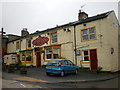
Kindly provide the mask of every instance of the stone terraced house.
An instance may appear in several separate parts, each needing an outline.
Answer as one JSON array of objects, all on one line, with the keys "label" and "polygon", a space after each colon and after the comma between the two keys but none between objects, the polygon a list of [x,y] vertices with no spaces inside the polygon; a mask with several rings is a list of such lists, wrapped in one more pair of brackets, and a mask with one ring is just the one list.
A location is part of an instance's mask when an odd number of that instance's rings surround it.
[{"label": "stone terraced house", "polygon": [[61,57],[64,57],[72,61],[80,67],[87,68],[91,70],[97,70],[101,66],[103,71],[110,71],[115,72],[120,70],[120,67],[117,66],[120,64],[120,33],[119,24],[115,14],[114,11],[111,11],[96,15],[96,16],[89,17],[87,16],[89,15],[84,12],[79,11],[78,17],[78,21],[72,22],[62,25],[61,25],[51,28],[41,31],[37,31],[34,33],[29,34],[26,28],[25,27],[22,31],[22,36],[14,40],[9,41],[7,44],[7,53],[4,57],[4,62],[8,64],[13,60],[17,60],[19,59],[25,64],[28,66],[32,66],[39,67],[46,64],[49,60],[50,59]]}]

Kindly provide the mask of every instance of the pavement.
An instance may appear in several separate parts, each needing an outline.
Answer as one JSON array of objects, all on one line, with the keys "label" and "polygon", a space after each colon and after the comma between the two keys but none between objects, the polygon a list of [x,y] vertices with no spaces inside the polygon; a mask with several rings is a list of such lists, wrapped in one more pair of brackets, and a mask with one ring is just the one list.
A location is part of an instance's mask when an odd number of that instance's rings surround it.
[{"label": "pavement", "polygon": [[29,67],[27,71],[28,71],[27,74],[20,74],[20,72],[18,71],[13,72],[15,73],[7,73],[6,71],[2,73],[2,77],[5,79],[17,80],[17,81],[32,82],[47,83],[74,83],[87,82],[102,81],[109,80],[114,78],[118,78],[116,77],[120,76],[120,73],[104,73],[106,72],[99,73],[87,71],[79,71],[77,75],[72,74],[68,75],[63,76],[65,77],[61,77],[57,75],[55,75],[47,76],[45,72],[45,68],[37,68]]}]

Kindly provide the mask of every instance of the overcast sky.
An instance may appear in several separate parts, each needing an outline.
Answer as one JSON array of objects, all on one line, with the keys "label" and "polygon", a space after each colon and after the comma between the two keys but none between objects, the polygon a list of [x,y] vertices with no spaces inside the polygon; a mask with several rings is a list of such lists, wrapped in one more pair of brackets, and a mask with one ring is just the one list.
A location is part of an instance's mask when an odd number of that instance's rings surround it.
[{"label": "overcast sky", "polygon": [[2,17],[2,22],[0,22],[0,27],[3,27],[7,34],[13,34],[20,35],[22,28],[28,28],[28,30],[31,34],[32,33],[38,30],[40,31],[49,28],[55,27],[56,25],[60,25],[64,24],[78,20],[78,12],[82,5],[86,5],[81,9],[84,11],[88,14],[89,17],[92,16],[103,13],[108,11],[113,10],[115,11],[117,18],[118,16],[118,1],[109,1],[105,2],[103,1],[95,2],[97,1],[91,2],[93,1],[88,2],[84,2],[80,0],[39,0],[39,2],[35,2],[37,1],[35,0],[31,2],[23,1],[25,2],[17,2],[17,0],[11,0],[11,2],[6,0],[4,2],[0,3],[0,12],[2,12],[2,15],[0,15],[1,19]]}]

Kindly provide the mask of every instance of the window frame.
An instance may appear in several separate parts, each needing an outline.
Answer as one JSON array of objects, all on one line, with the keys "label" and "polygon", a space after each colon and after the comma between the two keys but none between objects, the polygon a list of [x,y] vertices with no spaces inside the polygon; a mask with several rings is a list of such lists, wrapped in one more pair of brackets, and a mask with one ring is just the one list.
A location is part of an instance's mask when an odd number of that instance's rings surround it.
[{"label": "window frame", "polygon": [[[54,59],[54,48],[60,49],[58,51],[58,56],[61,56],[61,47],[59,46],[54,46],[52,47],[46,47],[45,50],[45,57],[46,61],[48,59]],[[51,58],[47,58],[47,50],[46,52],[47,48],[51,48]]]},{"label": "window frame", "polygon": [[[32,51],[27,51],[26,54],[25,60],[26,59],[25,61],[28,62],[32,62],[33,60],[33,55]],[[27,61],[27,53],[31,53],[31,61]]]},{"label": "window frame", "polygon": [[[95,27],[89,27],[91,28],[82,29],[81,32],[81,42],[88,41],[96,40],[96,31]],[[88,39],[86,40],[82,39],[84,38],[82,37],[87,35],[88,37]],[[87,30],[87,34],[83,35],[83,31],[86,30]],[[94,33],[90,33],[90,29],[94,29]],[[90,39],[90,35],[94,35],[94,39]]]},{"label": "window frame", "polygon": [[[83,57],[83,62],[91,62],[90,61],[90,50],[82,50],[83,55],[82,53]],[[88,55],[85,57],[89,56],[88,57],[89,60],[87,61],[85,61],[85,58],[84,51],[88,51]]]},{"label": "window frame", "polygon": [[[25,62],[25,52],[21,52],[20,55],[20,60],[21,62]],[[24,53],[24,58],[23,56]],[[22,61],[21,59],[22,57]]]},{"label": "window frame", "polygon": [[19,50],[20,48],[20,42],[18,40],[16,43],[16,50]]},{"label": "window frame", "polygon": [[[58,37],[57,32],[53,32],[50,34],[50,38],[51,44],[57,44],[58,40]],[[56,38],[55,38],[53,38],[57,40],[55,41],[57,42],[53,42],[53,39],[52,35],[55,34],[56,34]]]},{"label": "window frame", "polygon": [[[32,46],[31,42],[31,39],[28,39],[26,41],[26,47],[27,49],[31,49],[31,44]],[[28,47],[28,41],[30,40],[30,47]]]},{"label": "window frame", "polygon": [[[45,50],[46,54],[45,53],[46,59],[53,59],[52,58],[52,53],[52,48],[48,47],[50,48],[46,48]],[[51,53],[51,54],[47,54],[47,49],[51,49],[51,52],[48,53]],[[51,58],[48,58],[47,57],[47,55],[51,55],[50,57],[51,57]]]},{"label": "window frame", "polygon": [[[20,58],[21,62],[26,63],[33,63],[33,51],[22,51],[20,54],[24,53],[24,60],[21,60]],[[31,59],[32,57],[31,61],[26,61],[27,53],[27,52],[31,52],[31,56],[32,54]],[[21,59],[21,56],[20,57]]]}]

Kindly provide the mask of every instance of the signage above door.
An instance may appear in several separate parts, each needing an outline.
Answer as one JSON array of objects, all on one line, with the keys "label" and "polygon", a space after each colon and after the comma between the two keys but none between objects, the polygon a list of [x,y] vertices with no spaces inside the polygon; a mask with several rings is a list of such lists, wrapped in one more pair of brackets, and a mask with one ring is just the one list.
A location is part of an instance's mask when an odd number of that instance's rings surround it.
[{"label": "signage above door", "polygon": [[49,38],[47,37],[39,37],[34,40],[32,42],[33,45],[40,46],[48,42],[49,40]]}]

